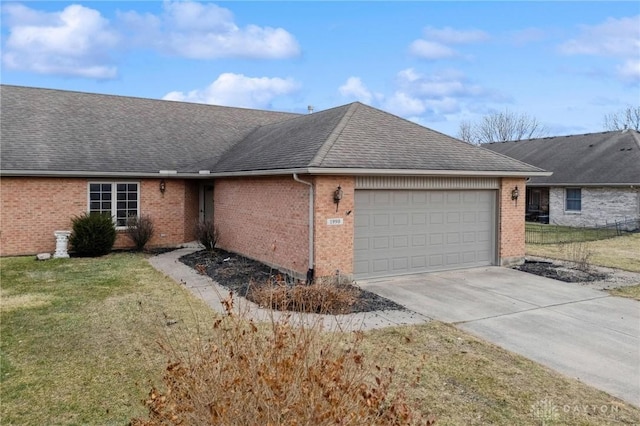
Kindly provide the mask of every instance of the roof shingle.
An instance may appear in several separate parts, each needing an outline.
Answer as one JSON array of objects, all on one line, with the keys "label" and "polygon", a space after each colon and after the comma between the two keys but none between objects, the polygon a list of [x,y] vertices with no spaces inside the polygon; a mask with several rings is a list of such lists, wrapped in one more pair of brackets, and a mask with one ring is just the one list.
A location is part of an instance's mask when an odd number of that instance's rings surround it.
[{"label": "roof shingle", "polygon": [[578,135],[551,137],[510,142],[500,142],[483,145],[488,149],[500,153],[553,172],[551,176],[541,176],[531,177],[530,185],[596,185],[601,184],[608,185],[640,184],[640,133],[634,130],[626,130]]},{"label": "roof shingle", "polygon": [[491,172],[528,175],[544,173],[541,169],[479,147],[474,146],[393,115],[357,102],[315,113],[304,115],[197,104],[1,85],[2,154],[0,172],[64,172],[127,173],[133,174],[157,173],[161,170],[176,170],[180,173],[197,173],[200,169],[220,174],[308,168],[325,169],[469,172],[476,173]]}]

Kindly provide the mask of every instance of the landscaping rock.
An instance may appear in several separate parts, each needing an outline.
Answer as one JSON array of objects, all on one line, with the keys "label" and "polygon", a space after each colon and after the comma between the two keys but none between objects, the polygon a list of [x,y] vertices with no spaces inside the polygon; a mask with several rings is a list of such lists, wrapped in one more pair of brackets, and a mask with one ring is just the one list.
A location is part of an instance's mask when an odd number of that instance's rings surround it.
[{"label": "landscaping rock", "polygon": [[41,253],[36,255],[36,260],[42,261],[51,259],[51,257],[52,257],[50,253]]}]

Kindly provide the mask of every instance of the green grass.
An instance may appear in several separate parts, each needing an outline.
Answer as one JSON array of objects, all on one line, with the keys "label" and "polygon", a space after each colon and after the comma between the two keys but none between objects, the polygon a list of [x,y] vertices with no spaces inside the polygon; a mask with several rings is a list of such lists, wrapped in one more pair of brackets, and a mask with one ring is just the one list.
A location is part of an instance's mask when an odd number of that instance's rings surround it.
[{"label": "green grass", "polygon": [[640,284],[634,286],[620,287],[610,290],[609,289],[609,293],[615,296],[629,298],[634,299],[640,301]]},{"label": "green grass", "polygon": [[[93,259],[58,259],[39,263],[31,258],[0,258],[2,290],[0,352],[0,416],[3,425],[92,425],[127,424],[131,418],[145,415],[142,402],[152,385],[159,385],[168,359],[156,343],[170,341],[180,350],[180,341],[206,337],[214,315],[200,300],[192,297],[186,289],[154,270],[142,255],[120,253]],[[558,407],[607,406],[608,411],[558,413],[556,424],[580,425],[593,424],[632,424],[640,422],[640,410],[606,394],[444,324],[432,322],[426,325],[391,328],[366,332],[362,343],[369,363],[395,367],[395,381],[410,384],[406,398],[417,405],[424,414],[435,413],[439,425],[476,424],[542,424],[531,412],[534,405],[546,399]]]},{"label": "green grass", "polygon": [[205,316],[209,311],[200,301],[192,299],[186,291],[154,270],[140,255],[116,254],[96,259],[58,259],[40,263],[31,258],[1,258],[2,307],[1,312],[2,333],[0,345],[1,388],[0,392],[2,424],[66,425],[71,424],[126,424],[129,418],[144,411],[140,402],[148,391],[150,383],[158,382],[167,359],[155,342],[167,331],[165,315],[188,321],[196,311]]}]

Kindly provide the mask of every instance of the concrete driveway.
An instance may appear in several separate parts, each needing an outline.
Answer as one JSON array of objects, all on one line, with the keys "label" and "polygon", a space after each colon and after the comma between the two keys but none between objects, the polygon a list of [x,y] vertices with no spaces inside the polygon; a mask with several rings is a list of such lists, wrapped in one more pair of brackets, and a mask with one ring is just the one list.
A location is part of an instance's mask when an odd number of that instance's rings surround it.
[{"label": "concrete driveway", "polygon": [[360,286],[390,299],[419,314],[441,321],[455,324],[459,328],[493,343],[609,393],[640,407],[640,301],[610,296],[607,293],[582,287],[578,284],[565,283],[506,268],[487,267],[464,270],[406,276],[358,282]]}]

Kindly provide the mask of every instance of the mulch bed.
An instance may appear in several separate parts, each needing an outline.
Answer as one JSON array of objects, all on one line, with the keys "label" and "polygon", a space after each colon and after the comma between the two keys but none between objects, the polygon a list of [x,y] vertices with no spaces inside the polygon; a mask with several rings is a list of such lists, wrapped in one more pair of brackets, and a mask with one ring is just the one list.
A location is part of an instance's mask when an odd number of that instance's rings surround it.
[{"label": "mulch bed", "polygon": [[576,268],[572,268],[559,264],[547,261],[542,261],[526,260],[525,263],[515,268],[515,269],[541,276],[566,282],[574,283],[600,281],[606,279],[609,275],[593,271],[584,271]]},{"label": "mulch bed", "polygon": [[[277,278],[284,279],[292,285],[307,285],[302,282],[296,282],[285,274],[260,262],[220,249],[216,249],[211,252],[204,250],[199,251],[180,257],[180,261],[186,265],[191,267],[200,273],[207,275],[219,284],[242,297],[247,297],[250,286],[270,285]],[[359,288],[350,284],[340,284],[352,287],[356,295],[356,302],[343,313],[371,312],[381,310],[405,310],[403,306],[376,294]]]}]

